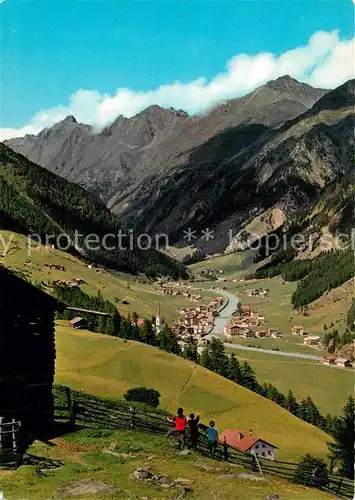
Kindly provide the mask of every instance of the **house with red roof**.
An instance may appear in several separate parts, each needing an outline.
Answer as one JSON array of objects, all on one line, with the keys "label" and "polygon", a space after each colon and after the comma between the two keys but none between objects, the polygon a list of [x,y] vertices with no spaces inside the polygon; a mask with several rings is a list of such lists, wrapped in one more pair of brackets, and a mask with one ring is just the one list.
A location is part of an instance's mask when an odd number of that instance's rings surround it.
[{"label": "house with red roof", "polygon": [[276,446],[266,441],[259,437],[253,436],[252,431],[248,431],[237,429],[226,429],[219,435],[219,439],[222,444],[225,440],[228,445],[238,449],[242,451],[247,452],[254,454],[259,457],[271,460],[275,460],[275,451],[277,448]]},{"label": "house with red roof", "polygon": [[304,335],[305,333],[304,326],[302,325],[293,325],[292,328],[292,334],[297,335]]}]

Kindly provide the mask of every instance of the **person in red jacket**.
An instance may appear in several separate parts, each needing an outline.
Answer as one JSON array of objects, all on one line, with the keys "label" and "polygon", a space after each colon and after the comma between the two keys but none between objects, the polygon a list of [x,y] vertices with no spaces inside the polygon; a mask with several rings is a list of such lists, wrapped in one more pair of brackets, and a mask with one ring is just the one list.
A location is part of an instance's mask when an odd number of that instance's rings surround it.
[{"label": "person in red jacket", "polygon": [[175,423],[174,428],[170,429],[167,434],[166,437],[168,437],[172,435],[178,435],[179,439],[179,447],[180,449],[184,449],[185,445],[185,437],[187,422],[186,415],[185,417],[183,408],[178,408],[177,413],[177,415],[172,418],[172,419],[168,417],[167,420],[171,423]]}]

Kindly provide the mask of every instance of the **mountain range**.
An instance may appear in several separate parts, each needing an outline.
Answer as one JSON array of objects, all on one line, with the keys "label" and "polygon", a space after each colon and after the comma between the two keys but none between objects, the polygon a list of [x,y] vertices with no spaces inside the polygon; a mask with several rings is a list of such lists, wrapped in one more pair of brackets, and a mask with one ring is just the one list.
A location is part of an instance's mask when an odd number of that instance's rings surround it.
[{"label": "mountain range", "polygon": [[[193,245],[207,247],[210,252],[222,251],[231,244],[229,230],[234,234],[256,231],[262,235],[288,222],[300,208],[311,207],[324,190],[339,191],[339,186],[353,182],[355,80],[351,80],[334,90],[317,89],[286,76],[261,86],[248,95],[222,103],[203,115],[190,117],[184,111],[151,106],[132,118],[119,117],[109,126],[98,132],[88,125],[79,124],[72,115],[37,135],[6,141],[7,145],[36,163],[56,174],[80,185],[98,195],[126,226],[140,232],[169,234],[170,242],[180,245],[185,242],[184,236],[187,229],[195,231]],[[208,244],[201,236],[206,228],[214,233]]]}]

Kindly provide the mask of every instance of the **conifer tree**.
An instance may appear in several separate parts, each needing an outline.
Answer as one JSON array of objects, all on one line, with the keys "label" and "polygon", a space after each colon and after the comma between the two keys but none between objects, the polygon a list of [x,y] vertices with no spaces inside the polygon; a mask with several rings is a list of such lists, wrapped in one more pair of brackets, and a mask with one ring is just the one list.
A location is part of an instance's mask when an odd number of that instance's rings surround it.
[{"label": "conifer tree", "polygon": [[144,323],[140,329],[140,341],[146,343],[146,344],[155,346],[157,342],[157,341],[154,329],[152,324],[149,320],[145,319]]},{"label": "conifer tree", "polygon": [[120,331],[120,337],[128,340],[132,338],[132,329],[131,320],[129,316],[127,317],[129,318],[123,317],[122,316]]},{"label": "conifer tree", "polygon": [[285,400],[285,408],[291,413],[295,415],[297,415],[298,409],[298,404],[296,399],[293,393],[290,389]]},{"label": "conifer tree", "polygon": [[199,356],[197,347],[197,343],[194,339],[190,337],[186,343],[183,350],[182,355],[184,358],[194,362],[197,363],[199,362]]},{"label": "conifer tree", "polygon": [[333,434],[335,442],[329,442],[328,447],[330,451],[330,456],[334,461],[339,463],[341,467],[341,472],[347,477],[353,479],[354,477],[354,452],[355,434],[354,430],[355,408],[355,403],[353,397],[349,396],[348,400],[343,410],[343,416],[336,418],[334,423]]},{"label": "conifer tree", "polygon": [[226,375],[228,379],[239,384],[241,383],[242,379],[242,373],[241,368],[239,362],[234,353],[232,353],[229,358],[228,362],[227,371],[227,375]]},{"label": "conifer tree", "polygon": [[169,327],[165,324],[161,332],[159,333],[157,341],[158,347],[161,349],[174,354],[180,354],[181,350],[176,337],[172,332]]},{"label": "conifer tree", "polygon": [[200,362],[201,366],[206,367],[204,368],[210,369],[211,364],[210,353],[208,346],[208,344],[203,350],[201,355],[200,358]]},{"label": "conifer tree", "polygon": [[256,379],[255,373],[251,366],[245,361],[242,366],[242,385],[247,388],[255,392],[256,392],[259,387],[259,385]]},{"label": "conifer tree", "polygon": [[223,376],[227,376],[228,370],[228,358],[225,352],[225,348],[223,344],[219,339],[213,338],[211,342],[207,345],[210,353],[210,369],[216,373]]}]

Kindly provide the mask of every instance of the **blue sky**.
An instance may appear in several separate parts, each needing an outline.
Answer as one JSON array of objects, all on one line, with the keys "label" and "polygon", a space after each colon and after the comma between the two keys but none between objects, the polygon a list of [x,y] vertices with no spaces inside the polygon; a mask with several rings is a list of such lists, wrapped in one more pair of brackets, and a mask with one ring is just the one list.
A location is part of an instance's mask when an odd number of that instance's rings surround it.
[{"label": "blue sky", "polygon": [[[307,44],[314,33],[321,31],[329,33],[338,29],[339,44],[354,36],[354,12],[351,0],[320,1],[314,0],[248,0],[244,1],[204,0],[119,1],[111,0],[60,1],[54,0],[5,0],[0,6],[2,21],[2,127],[18,128],[28,123],[39,110],[68,107],[68,98],[80,89],[101,93],[95,97],[91,93],[87,106],[97,106],[97,100],[102,104],[103,94],[114,96],[118,88],[127,88],[136,93],[153,91],[163,85],[172,85],[176,80],[186,85],[202,76],[207,82],[226,70],[226,63],[239,54],[254,56],[261,53],[270,53],[276,58],[285,52]],[[122,108],[127,114],[145,104],[148,99],[139,99],[135,106],[125,104]],[[174,104],[174,97],[164,97],[161,104]],[[209,104],[207,96],[201,104],[201,110]],[[91,118],[83,113],[83,117],[95,122],[98,116]],[[229,90],[222,98],[233,96],[233,91]],[[242,89],[236,86],[235,95],[241,94]],[[174,91],[184,93],[184,86]],[[177,104],[185,102],[178,95]],[[108,120],[116,113],[113,109]]]}]

